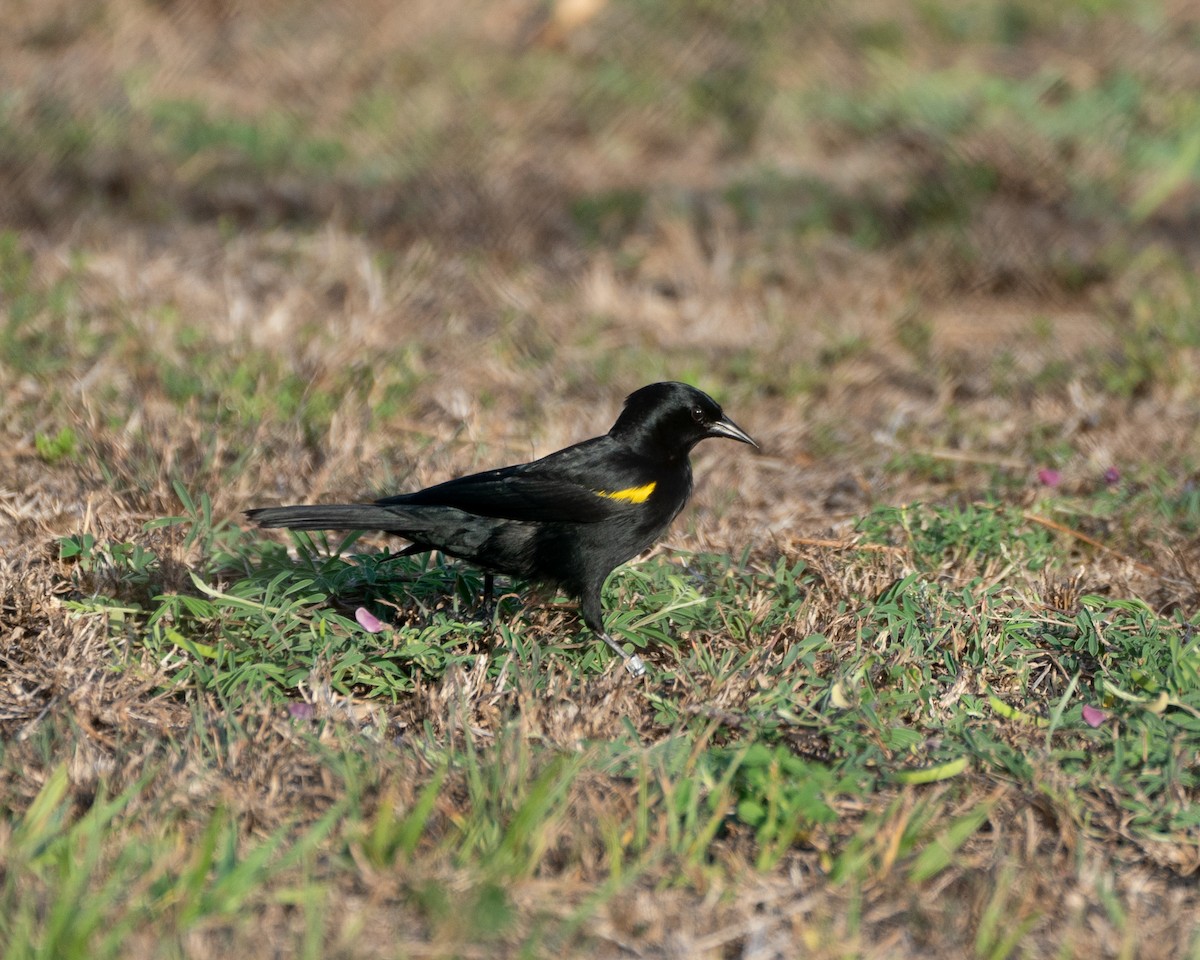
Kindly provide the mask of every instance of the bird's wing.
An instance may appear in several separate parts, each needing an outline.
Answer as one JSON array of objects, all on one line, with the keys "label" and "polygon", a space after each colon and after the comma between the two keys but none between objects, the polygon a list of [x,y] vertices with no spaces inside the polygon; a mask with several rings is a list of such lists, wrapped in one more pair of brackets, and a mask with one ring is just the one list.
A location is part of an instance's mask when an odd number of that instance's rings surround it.
[{"label": "bird's wing", "polygon": [[655,485],[623,480],[602,445],[579,444],[537,461],[461,477],[414,492],[376,501],[381,506],[448,506],[481,516],[522,521],[592,523],[627,513],[634,504],[645,502]]}]

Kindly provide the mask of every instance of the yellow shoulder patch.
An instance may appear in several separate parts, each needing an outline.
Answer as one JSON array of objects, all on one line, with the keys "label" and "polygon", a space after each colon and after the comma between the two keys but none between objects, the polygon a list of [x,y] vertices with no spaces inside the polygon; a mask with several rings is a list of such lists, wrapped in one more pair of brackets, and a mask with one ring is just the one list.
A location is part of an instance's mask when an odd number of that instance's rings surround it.
[{"label": "yellow shoulder patch", "polygon": [[656,486],[655,481],[642,486],[627,488],[611,492],[602,490],[596,492],[598,496],[610,499],[633,503],[644,503],[653,492]]}]

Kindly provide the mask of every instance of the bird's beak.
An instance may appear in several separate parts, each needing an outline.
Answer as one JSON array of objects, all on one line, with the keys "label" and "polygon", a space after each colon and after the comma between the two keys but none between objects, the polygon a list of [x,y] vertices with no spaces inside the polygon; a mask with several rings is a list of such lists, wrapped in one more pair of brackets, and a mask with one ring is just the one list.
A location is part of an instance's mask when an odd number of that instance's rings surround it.
[{"label": "bird's beak", "polygon": [[747,443],[760,450],[759,445],[744,431],[728,418],[724,416],[721,420],[711,423],[708,427],[708,435],[712,437],[725,437]]}]

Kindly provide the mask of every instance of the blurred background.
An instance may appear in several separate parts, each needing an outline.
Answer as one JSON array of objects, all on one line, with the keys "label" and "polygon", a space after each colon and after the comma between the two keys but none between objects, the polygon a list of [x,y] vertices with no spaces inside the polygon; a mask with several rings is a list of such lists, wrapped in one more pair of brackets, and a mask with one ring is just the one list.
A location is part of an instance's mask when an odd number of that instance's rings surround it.
[{"label": "blurred background", "polygon": [[[1190,5],[1139,0],[840,3],[690,0],[495,0],[491,2],[236,0],[8,0],[0,49],[0,271],[6,304],[0,373],[10,431],[28,448],[87,447],[106,475],[160,510],[171,470],[221,490],[230,511],[261,490],[282,497],[432,481],[448,470],[538,453],[606,428],[625,393],[656,378],[689,379],[718,396],[770,454],[741,477],[753,502],[756,477],[801,511],[857,510],[866,500],[930,483],[971,483],[970,469],[1060,467],[1081,477],[1149,456],[1176,463],[1197,424],[1197,258],[1200,251],[1200,28]],[[248,467],[251,448],[273,455]]]}]

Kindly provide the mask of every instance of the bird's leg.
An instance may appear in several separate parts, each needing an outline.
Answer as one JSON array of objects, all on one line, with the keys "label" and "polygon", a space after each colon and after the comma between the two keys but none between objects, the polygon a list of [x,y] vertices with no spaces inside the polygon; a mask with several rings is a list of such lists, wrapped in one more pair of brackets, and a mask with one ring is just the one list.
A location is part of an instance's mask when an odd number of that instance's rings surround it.
[{"label": "bird's leg", "polygon": [[495,608],[493,605],[494,585],[494,574],[490,572],[485,571],[483,575],[483,588],[482,607],[485,619],[489,621],[494,620]]},{"label": "bird's leg", "polygon": [[598,637],[614,651],[623,658],[625,667],[633,677],[638,678],[644,676],[647,669],[639,655],[627,653],[607,632],[599,632]]},{"label": "bird's leg", "polygon": [[585,590],[581,597],[581,612],[585,623],[594,634],[623,659],[626,668],[634,678],[642,677],[646,672],[645,664],[637,654],[629,654],[604,629],[599,587],[592,590]]}]

